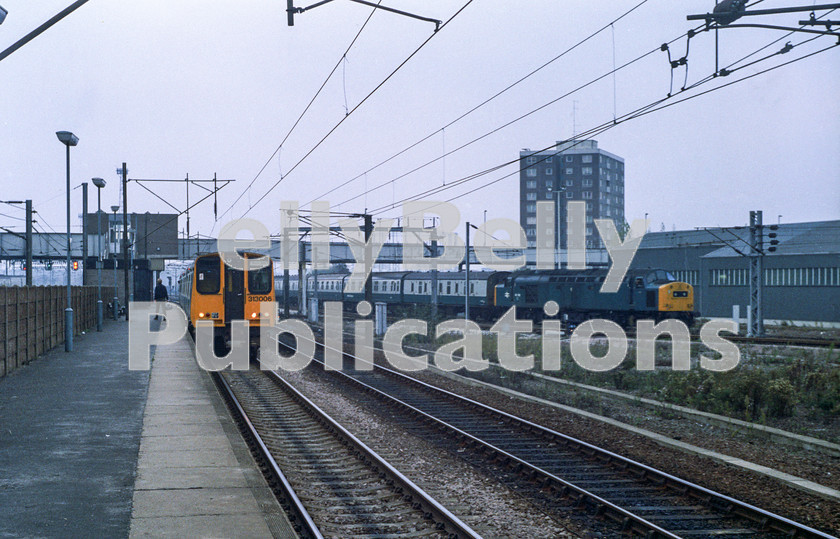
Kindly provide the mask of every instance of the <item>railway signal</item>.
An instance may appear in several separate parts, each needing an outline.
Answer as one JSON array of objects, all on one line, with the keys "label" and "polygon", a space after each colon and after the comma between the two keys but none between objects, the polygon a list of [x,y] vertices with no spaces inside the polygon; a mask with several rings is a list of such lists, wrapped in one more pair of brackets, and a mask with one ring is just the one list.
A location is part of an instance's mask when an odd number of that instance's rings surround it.
[{"label": "railway signal", "polygon": [[779,229],[777,225],[770,225],[768,228],[772,231],[768,233],[768,239],[769,239],[768,243],[769,245],[767,249],[768,252],[775,252],[779,243],[779,239],[776,239],[778,235],[775,231]]}]

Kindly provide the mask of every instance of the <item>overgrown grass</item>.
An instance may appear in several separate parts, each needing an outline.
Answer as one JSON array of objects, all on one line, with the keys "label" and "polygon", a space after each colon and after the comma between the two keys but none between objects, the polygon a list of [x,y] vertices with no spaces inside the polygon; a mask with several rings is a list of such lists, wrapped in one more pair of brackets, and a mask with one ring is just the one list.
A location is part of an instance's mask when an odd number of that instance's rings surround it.
[{"label": "overgrown grass", "polygon": [[[672,371],[671,366],[671,348],[669,343],[660,341],[657,345],[656,368],[653,372],[636,370],[635,349],[631,342],[626,359],[615,369],[605,372],[591,372],[581,367],[573,360],[567,344],[562,344],[562,369],[543,373],[568,380],[627,392],[705,411],[751,421],[765,423],[769,417],[775,419],[803,415],[813,420],[832,420],[840,416],[840,373],[833,349],[816,353],[804,350],[783,350],[770,354],[745,354],[737,368],[724,372],[713,372],[701,369],[698,364],[700,352],[710,356],[710,351],[692,344],[692,368],[688,371]],[[554,391],[544,384],[531,384],[527,377],[513,372],[494,372],[476,373],[478,378],[491,378],[498,382],[501,376],[505,385],[513,389],[527,383],[532,394],[546,398]],[[535,355],[535,372],[540,372],[542,343],[540,338],[521,336],[516,344],[519,356]],[[496,334],[485,334],[482,341],[484,358],[494,365],[498,365]],[[438,340],[421,338],[414,344],[436,347],[460,336],[448,335]],[[607,350],[605,344],[592,344],[589,349],[594,356],[603,356]]]}]

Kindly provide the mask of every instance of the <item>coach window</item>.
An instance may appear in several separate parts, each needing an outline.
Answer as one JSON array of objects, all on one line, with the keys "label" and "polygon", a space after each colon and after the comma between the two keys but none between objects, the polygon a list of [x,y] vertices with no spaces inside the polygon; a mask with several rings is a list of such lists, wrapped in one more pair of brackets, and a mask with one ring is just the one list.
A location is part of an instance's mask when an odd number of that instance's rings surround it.
[{"label": "coach window", "polygon": [[215,294],[219,292],[220,288],[220,259],[217,257],[211,257],[207,258],[199,258],[196,263],[197,282],[196,287],[197,292],[201,294]]}]

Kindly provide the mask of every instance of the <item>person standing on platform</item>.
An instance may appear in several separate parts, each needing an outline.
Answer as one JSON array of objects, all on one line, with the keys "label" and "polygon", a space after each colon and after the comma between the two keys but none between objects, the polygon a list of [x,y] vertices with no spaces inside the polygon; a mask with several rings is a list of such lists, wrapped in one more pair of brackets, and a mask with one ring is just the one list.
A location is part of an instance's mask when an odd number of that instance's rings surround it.
[{"label": "person standing on platform", "polygon": [[163,315],[165,318],[165,313],[166,303],[168,299],[168,292],[166,286],[162,284],[162,279],[158,278],[157,283],[154,290],[154,299],[156,303],[156,313],[155,320],[158,320],[158,315]]}]

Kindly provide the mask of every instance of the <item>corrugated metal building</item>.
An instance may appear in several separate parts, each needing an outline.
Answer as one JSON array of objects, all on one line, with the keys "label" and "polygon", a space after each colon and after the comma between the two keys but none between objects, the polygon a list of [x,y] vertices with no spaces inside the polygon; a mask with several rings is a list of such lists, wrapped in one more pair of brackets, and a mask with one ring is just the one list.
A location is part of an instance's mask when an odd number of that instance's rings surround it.
[{"label": "corrugated metal building", "polygon": [[[764,247],[763,272],[763,311],[766,322],[813,322],[840,323],[840,220],[777,225],[778,244],[776,252],[767,252],[770,225],[763,226]],[[697,308],[703,317],[732,317],[732,305],[739,305],[742,318],[746,316],[749,299],[749,228],[745,226],[686,231],[650,233],[645,236],[633,262],[633,268],[659,267],[669,270],[679,279],[694,284]]]}]

